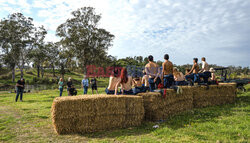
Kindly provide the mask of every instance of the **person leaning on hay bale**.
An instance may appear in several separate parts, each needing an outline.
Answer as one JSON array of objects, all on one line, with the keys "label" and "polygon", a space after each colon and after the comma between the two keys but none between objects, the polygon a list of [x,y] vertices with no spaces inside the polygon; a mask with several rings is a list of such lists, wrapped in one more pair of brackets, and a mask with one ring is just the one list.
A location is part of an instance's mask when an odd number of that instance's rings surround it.
[{"label": "person leaning on hay bale", "polygon": [[162,63],[162,76],[164,88],[170,88],[173,84],[174,80],[173,73],[173,65],[171,61],[169,61],[169,56],[170,55],[166,54],[164,56],[165,61]]},{"label": "person leaning on hay bale", "polygon": [[187,82],[185,81],[185,77],[182,72],[178,72],[180,71],[175,67],[173,69],[173,73],[175,84],[175,85],[180,86],[187,85]]},{"label": "person leaning on hay bale", "polygon": [[72,80],[70,76],[68,79],[67,86],[67,90],[68,96],[70,96],[70,92],[69,91],[73,83],[72,84]]},{"label": "person leaning on hay bale", "polygon": [[149,84],[149,88],[152,93],[157,87],[160,82],[161,84],[160,77],[160,69],[158,65],[153,61],[153,57],[154,56],[150,55],[148,57],[148,64],[146,64],[145,69],[146,73],[149,77],[149,81],[148,79]]},{"label": "person leaning on hay bale", "polygon": [[198,72],[200,73],[198,73],[200,78],[202,78],[204,83],[207,84],[208,82],[209,77],[211,77],[211,72],[209,70],[209,66],[207,62],[206,63],[206,58],[204,57],[202,57],[201,61],[202,59],[202,69]]},{"label": "person leaning on hay bale", "polygon": [[199,71],[198,58],[193,58],[193,65],[191,69],[185,76],[186,80],[190,81],[192,83],[198,83],[199,81],[199,77],[198,73]]},{"label": "person leaning on hay bale", "polygon": [[58,82],[60,94],[60,98],[62,96],[64,83],[62,78],[60,78],[59,82]]},{"label": "person leaning on hay bale", "polygon": [[82,84],[81,82],[83,89],[83,94],[87,94],[89,83],[89,81],[86,75],[85,74],[83,81],[82,79]]},{"label": "person leaning on hay bale", "polygon": [[121,93],[127,95],[133,95],[132,86],[132,77],[127,75],[127,69],[125,68],[124,67],[121,71],[120,79],[116,85],[115,90],[115,95],[119,94],[118,93],[118,88],[121,84]]}]

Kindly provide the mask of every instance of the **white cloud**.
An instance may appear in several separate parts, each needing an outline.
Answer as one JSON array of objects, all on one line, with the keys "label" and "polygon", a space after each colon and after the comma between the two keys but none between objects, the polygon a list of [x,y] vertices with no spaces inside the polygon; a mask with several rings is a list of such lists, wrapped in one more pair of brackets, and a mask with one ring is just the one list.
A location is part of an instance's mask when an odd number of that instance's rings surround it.
[{"label": "white cloud", "polygon": [[[178,0],[174,1],[168,0],[82,0],[33,0],[31,4],[24,0],[0,1],[0,5],[7,4],[9,5],[4,7],[5,11],[14,11],[12,5],[18,5],[22,12],[27,13],[31,10],[35,21],[40,24],[43,24],[50,32],[46,39],[51,40],[59,40],[53,34],[59,24],[63,23],[66,19],[70,17],[70,12],[84,6],[91,6],[96,8],[96,12],[102,14],[102,18],[100,22],[100,26],[106,29],[116,36],[113,45],[109,53],[119,58],[129,56],[134,56],[139,55],[146,56],[150,54],[154,55],[156,60],[163,60],[164,53],[169,53],[173,62],[179,64],[191,63],[193,57],[200,57],[205,56],[210,63],[215,63],[225,65],[240,65],[249,66],[249,62],[242,58],[248,58],[250,52],[249,48],[250,42],[250,27],[248,26],[250,22],[250,1],[242,0]],[[22,6],[20,3],[24,3]]]}]

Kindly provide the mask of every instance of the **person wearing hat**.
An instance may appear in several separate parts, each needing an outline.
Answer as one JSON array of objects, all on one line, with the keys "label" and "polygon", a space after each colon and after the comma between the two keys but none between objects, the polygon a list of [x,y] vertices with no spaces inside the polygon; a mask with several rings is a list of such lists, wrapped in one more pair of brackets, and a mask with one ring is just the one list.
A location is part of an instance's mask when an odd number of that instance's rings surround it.
[{"label": "person wearing hat", "polygon": [[209,70],[211,73],[211,78],[209,79],[211,84],[216,84],[217,83],[216,79],[215,72],[214,68],[210,68],[210,70]]},{"label": "person wearing hat", "polygon": [[17,81],[16,86],[16,94],[17,92],[15,100],[17,102],[19,96],[20,94],[20,99],[21,103],[23,100],[22,99],[25,86],[25,81],[22,77],[21,79]]}]

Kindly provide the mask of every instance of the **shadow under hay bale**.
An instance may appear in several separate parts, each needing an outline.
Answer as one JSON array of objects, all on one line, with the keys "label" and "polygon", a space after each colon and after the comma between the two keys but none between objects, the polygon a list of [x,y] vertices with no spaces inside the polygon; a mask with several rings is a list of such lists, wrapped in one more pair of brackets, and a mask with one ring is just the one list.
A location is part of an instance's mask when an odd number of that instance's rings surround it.
[{"label": "shadow under hay bale", "polygon": [[52,120],[55,131],[59,134],[83,133],[87,133],[111,129],[116,128],[121,128],[140,125],[142,121],[144,116],[144,112],[143,103],[142,97],[136,96],[129,96],[121,95],[123,96],[109,95],[83,95],[85,96],[65,97],[59,97],[54,100],[52,106]]},{"label": "shadow under hay bale", "polygon": [[181,94],[177,94],[176,91],[175,91],[171,89],[167,89],[167,94],[165,98],[159,93],[154,92],[142,93],[138,94],[138,95],[143,97],[144,106],[145,112],[145,120],[154,121],[164,120],[165,119],[173,115],[175,115],[184,111],[190,110],[193,109],[193,96],[192,92],[188,89],[190,87],[183,87],[183,93]]},{"label": "shadow under hay bale", "polygon": [[209,106],[220,105],[234,102],[236,97],[236,84],[232,83],[224,83],[217,85],[210,85],[208,90],[205,86],[197,87],[193,87],[193,102],[194,108],[200,108]]}]

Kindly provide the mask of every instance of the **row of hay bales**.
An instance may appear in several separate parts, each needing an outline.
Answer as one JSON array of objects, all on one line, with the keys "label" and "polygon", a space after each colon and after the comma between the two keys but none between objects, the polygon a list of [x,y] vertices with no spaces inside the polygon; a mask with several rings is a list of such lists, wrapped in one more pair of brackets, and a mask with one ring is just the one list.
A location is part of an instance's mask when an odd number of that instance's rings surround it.
[{"label": "row of hay bales", "polygon": [[198,108],[217,105],[220,105],[234,102],[234,101],[236,97],[236,84],[232,83],[228,83],[226,84],[214,85],[208,86],[210,87],[204,86],[195,87],[185,86],[181,87],[183,92],[179,94],[178,94],[172,89],[167,89],[166,96],[167,97],[163,97],[160,93],[154,93],[150,92],[146,93],[141,93],[137,95],[144,97],[143,98],[145,113],[145,119],[151,121],[155,121],[164,120],[171,116],[178,114],[185,111],[190,110],[194,108]]},{"label": "row of hay bales", "polygon": [[170,116],[178,114],[184,111],[191,110],[197,108],[228,103],[232,103],[236,96],[236,84],[222,84],[220,85],[213,85],[208,87],[187,87],[189,86],[182,87],[182,94],[177,94],[173,89],[167,89],[166,96],[163,96],[159,93],[153,92],[141,93],[137,96],[119,95],[89,95],[70,97],[60,97],[55,99],[52,105],[52,119],[55,130],[58,134],[81,133],[87,133],[118,128],[122,128],[140,125],[143,120],[155,121],[167,119]]}]

